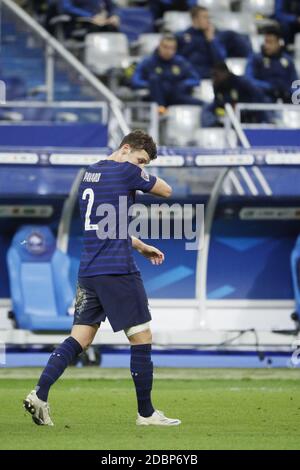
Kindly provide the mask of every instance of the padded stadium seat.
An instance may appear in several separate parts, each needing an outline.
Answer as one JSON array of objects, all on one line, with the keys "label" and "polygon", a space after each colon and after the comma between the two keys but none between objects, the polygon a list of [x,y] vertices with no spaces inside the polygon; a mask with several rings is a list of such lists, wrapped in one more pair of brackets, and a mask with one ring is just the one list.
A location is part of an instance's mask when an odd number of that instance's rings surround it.
[{"label": "padded stadium seat", "polygon": [[164,29],[165,29],[173,33],[185,30],[186,29],[191,26],[191,20],[190,13],[188,12],[187,12],[168,11],[164,13],[163,19]]},{"label": "padded stadium seat", "polygon": [[282,116],[284,126],[288,128],[295,129],[300,129],[300,108],[299,106],[295,106],[295,110],[284,110],[283,113],[283,118]]},{"label": "padded stadium seat", "polygon": [[230,58],[226,60],[226,63],[231,72],[232,72],[237,75],[242,76],[246,73],[245,72],[247,64],[247,59],[241,58]]},{"label": "padded stadium seat", "polygon": [[230,11],[231,7],[231,0],[198,0],[198,5],[206,8],[210,10],[226,10]]},{"label": "padded stadium seat", "polygon": [[256,34],[257,32],[256,26],[253,20],[252,14],[246,13],[238,13],[219,11],[213,11],[211,15],[213,23],[217,29],[222,30],[232,30],[238,33],[251,35],[252,34]]},{"label": "padded stadium seat", "polygon": [[68,310],[71,306],[73,301],[73,293],[69,279],[69,273],[70,261],[68,256],[57,249],[55,239],[49,227],[29,225],[21,227],[13,238],[7,257],[12,302],[16,323],[19,328],[31,330],[58,330],[62,331],[70,329],[73,318],[68,315]]},{"label": "padded stadium seat", "polygon": [[243,9],[247,11],[251,11],[252,13],[261,15],[266,16],[272,16],[275,12],[275,0],[248,0],[243,2]]},{"label": "padded stadium seat", "polygon": [[295,248],[294,249],[291,255],[291,266],[292,276],[294,291],[296,307],[296,312],[298,316],[299,321],[300,319],[300,236],[299,236],[296,242]]},{"label": "padded stadium seat", "polygon": [[139,46],[139,55],[144,56],[150,55],[158,46],[162,35],[158,33],[148,33],[146,34],[142,34],[139,38],[138,42]]},{"label": "padded stadium seat", "polygon": [[127,37],[121,33],[93,33],[87,35],[85,41],[85,65],[95,73],[100,75],[104,74],[113,68],[119,68],[123,66],[128,66],[127,62],[129,58],[129,49]]},{"label": "padded stadium seat", "polygon": [[178,146],[192,145],[195,140],[195,131],[200,127],[202,107],[198,106],[184,105],[177,105],[175,106],[170,106],[168,109],[168,116],[166,126],[165,137],[165,141],[166,145],[180,145]]},{"label": "padded stadium seat", "polygon": [[207,149],[218,149],[233,148],[237,147],[237,137],[235,132],[232,129],[229,134],[229,143],[227,143],[225,130],[221,128],[207,128],[203,129],[197,129],[194,136],[197,146]]},{"label": "padded stadium seat", "polygon": [[214,92],[213,87],[212,80],[208,79],[204,79],[203,81],[202,79],[200,86],[194,88],[194,90],[193,95],[202,101],[210,103],[214,100]]},{"label": "padded stadium seat", "polygon": [[261,51],[261,47],[263,46],[264,40],[264,35],[260,34],[255,34],[257,35],[251,35],[250,38],[251,43],[254,53],[260,53]]},{"label": "padded stadium seat", "polygon": [[297,33],[295,36],[295,57],[298,61],[300,58],[300,33]]}]

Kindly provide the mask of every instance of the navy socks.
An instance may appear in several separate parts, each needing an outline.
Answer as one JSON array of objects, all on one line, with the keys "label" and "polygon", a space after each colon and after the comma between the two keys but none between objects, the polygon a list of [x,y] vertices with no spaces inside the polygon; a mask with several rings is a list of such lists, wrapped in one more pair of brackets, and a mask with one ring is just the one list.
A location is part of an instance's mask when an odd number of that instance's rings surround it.
[{"label": "navy socks", "polygon": [[58,346],[55,350],[50,357],[48,362],[40,378],[36,388],[38,398],[44,401],[48,401],[48,395],[50,388],[58,379],[62,375],[64,371],[82,351],[82,348],[78,341],[72,337],[68,337],[60,346]]},{"label": "navy socks", "polygon": [[151,344],[141,345],[131,346],[131,357],[130,368],[132,377],[135,385],[138,404],[138,411],[141,416],[148,417],[152,415],[154,411],[151,400],[151,394],[153,379],[153,364],[151,360]]}]

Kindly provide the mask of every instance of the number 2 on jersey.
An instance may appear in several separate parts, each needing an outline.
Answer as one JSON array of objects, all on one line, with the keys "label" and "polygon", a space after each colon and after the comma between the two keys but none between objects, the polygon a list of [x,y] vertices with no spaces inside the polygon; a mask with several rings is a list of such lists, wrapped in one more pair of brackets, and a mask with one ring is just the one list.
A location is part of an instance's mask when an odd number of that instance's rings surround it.
[{"label": "number 2 on jersey", "polygon": [[84,200],[88,199],[87,207],[85,217],[85,231],[95,231],[99,228],[97,224],[91,224],[90,218],[94,202],[94,191],[90,188],[86,188],[83,193],[82,198]]}]

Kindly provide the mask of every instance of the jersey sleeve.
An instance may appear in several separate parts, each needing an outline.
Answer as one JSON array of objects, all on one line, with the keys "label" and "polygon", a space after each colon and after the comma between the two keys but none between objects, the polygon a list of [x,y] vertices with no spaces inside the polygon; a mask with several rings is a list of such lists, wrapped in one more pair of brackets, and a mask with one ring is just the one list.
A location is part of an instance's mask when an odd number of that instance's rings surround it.
[{"label": "jersey sleeve", "polygon": [[126,185],[129,190],[140,190],[146,193],[150,192],[156,182],[157,178],[149,174],[143,169],[142,169],[136,165],[130,163],[126,163]]}]

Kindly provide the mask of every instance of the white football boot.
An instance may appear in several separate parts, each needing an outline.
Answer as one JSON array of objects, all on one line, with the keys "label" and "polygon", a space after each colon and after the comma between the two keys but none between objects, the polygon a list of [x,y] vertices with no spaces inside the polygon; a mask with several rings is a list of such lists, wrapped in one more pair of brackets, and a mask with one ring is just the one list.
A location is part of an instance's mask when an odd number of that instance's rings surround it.
[{"label": "white football boot", "polygon": [[166,417],[163,412],[159,411],[160,410],[155,410],[153,414],[149,417],[142,417],[142,416],[138,414],[136,422],[136,425],[143,425],[147,426],[149,425],[168,426],[176,426],[181,424],[181,421],[178,419],[171,419]]},{"label": "white football boot", "polygon": [[49,404],[39,399],[37,395],[35,390],[32,390],[23,402],[23,405],[26,411],[30,413],[35,424],[39,425],[43,425],[52,426],[54,425],[50,417],[50,411]]}]

